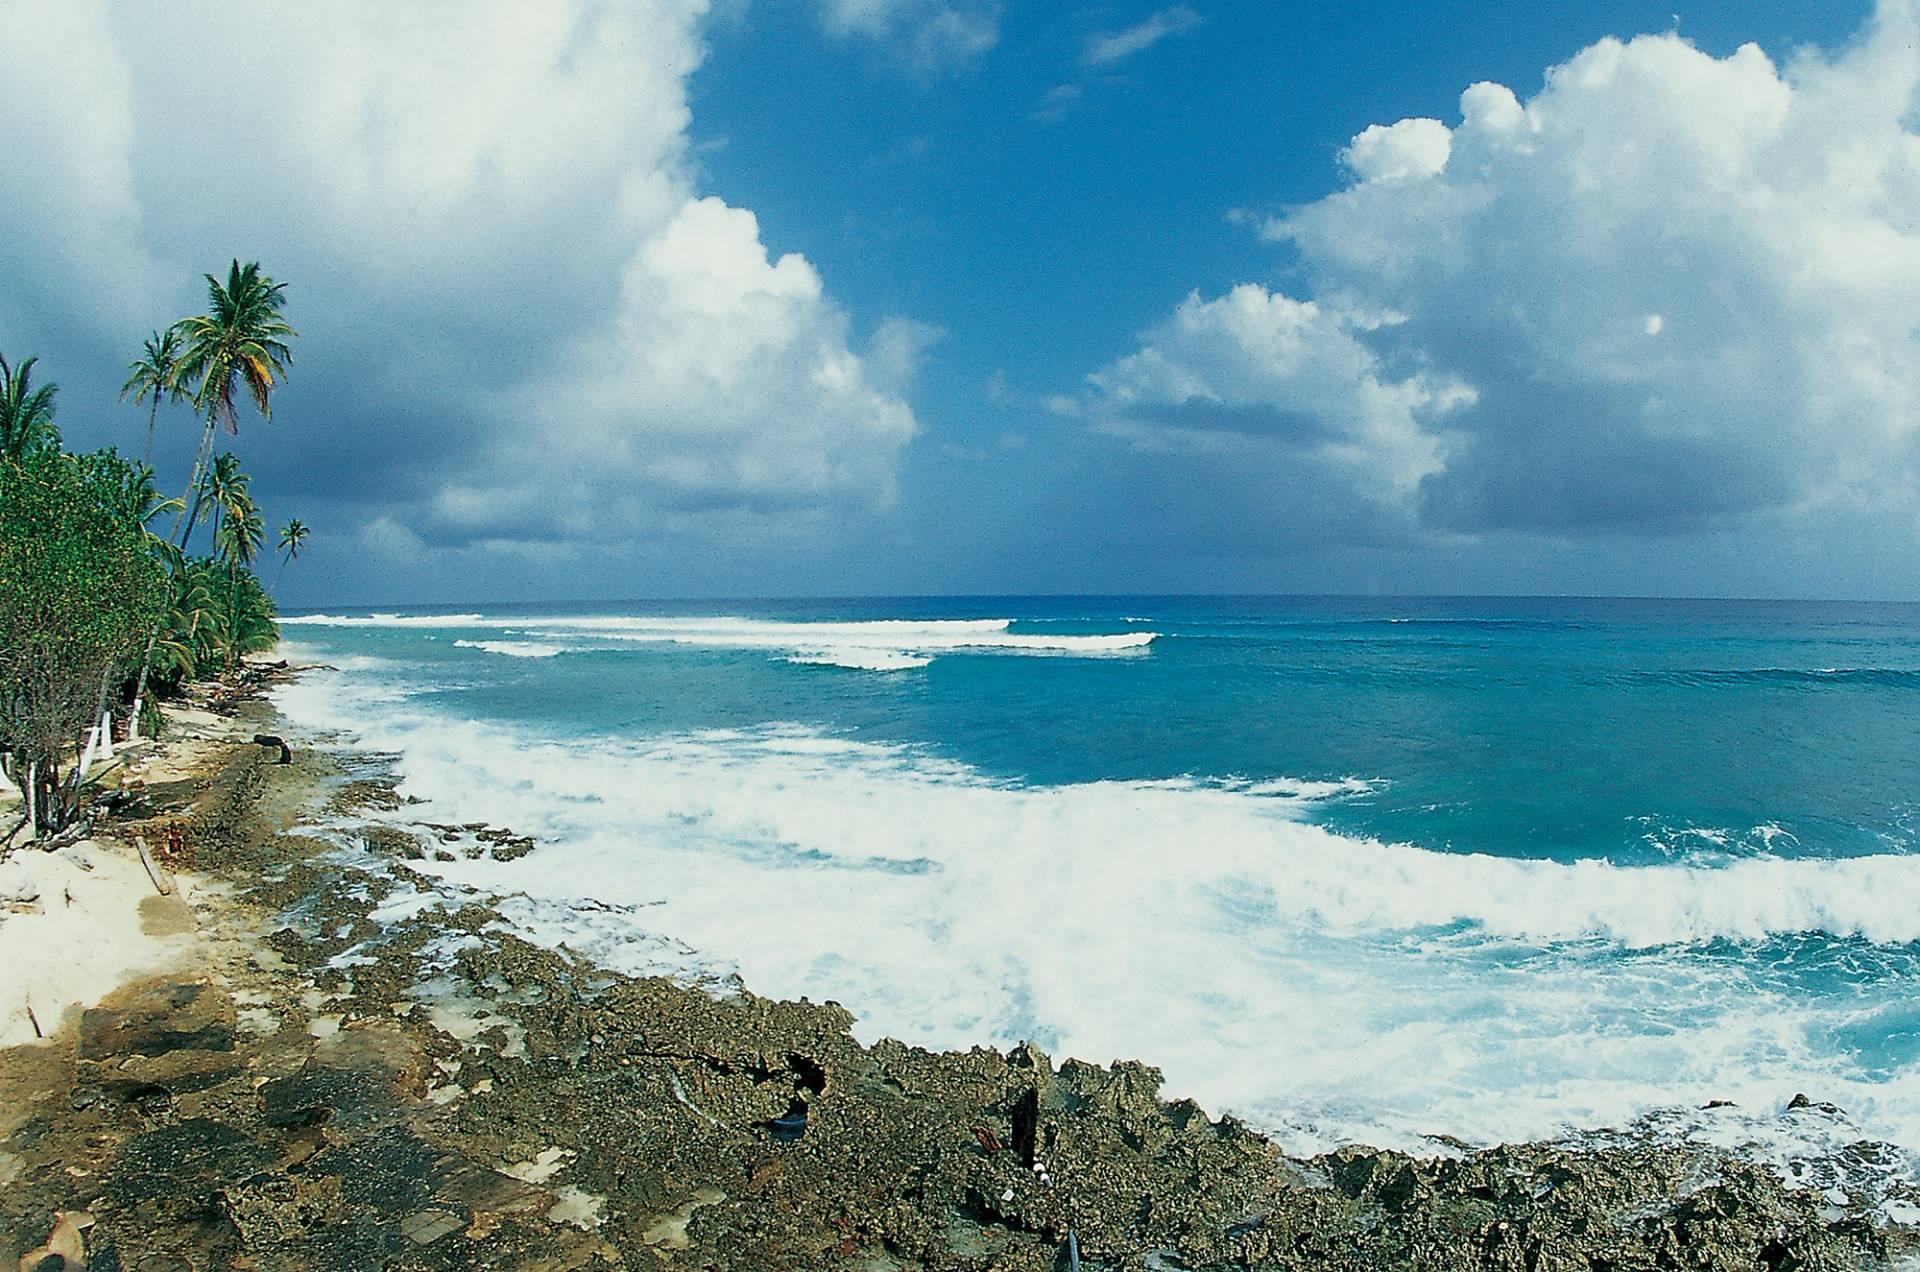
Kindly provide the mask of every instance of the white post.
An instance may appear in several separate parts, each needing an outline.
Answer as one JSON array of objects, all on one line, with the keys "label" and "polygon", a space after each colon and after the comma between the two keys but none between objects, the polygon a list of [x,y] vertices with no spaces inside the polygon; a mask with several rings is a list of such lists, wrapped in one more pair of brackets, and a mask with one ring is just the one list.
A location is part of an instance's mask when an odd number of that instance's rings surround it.
[{"label": "white post", "polygon": [[130,716],[129,733],[129,741],[139,741],[141,734],[141,728],[143,701],[142,696],[136,696],[133,702]]},{"label": "white post", "polygon": [[36,838],[37,826],[35,796],[37,785],[37,761],[29,763],[26,773],[26,782],[24,788],[25,808],[27,817],[26,828],[26,840],[31,841]]},{"label": "white post", "polygon": [[84,780],[85,775],[92,762],[99,738],[99,727],[96,723],[88,732],[85,745],[80,754],[74,776],[74,781],[77,787],[78,783]]},{"label": "white post", "polygon": [[114,755],[113,730],[113,716],[110,709],[102,713],[99,735],[101,740],[100,758],[111,761]]}]

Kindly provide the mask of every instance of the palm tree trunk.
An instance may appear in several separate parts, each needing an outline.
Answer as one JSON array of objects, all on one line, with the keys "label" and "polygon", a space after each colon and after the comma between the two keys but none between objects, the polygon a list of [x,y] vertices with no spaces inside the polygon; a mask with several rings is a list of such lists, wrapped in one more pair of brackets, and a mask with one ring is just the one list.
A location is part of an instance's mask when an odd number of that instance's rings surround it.
[{"label": "palm tree trunk", "polygon": [[239,638],[239,626],[237,604],[237,578],[234,562],[230,558],[227,562],[229,580],[228,611],[230,628],[223,675],[231,677],[235,663]]},{"label": "palm tree trunk", "polygon": [[[165,621],[164,613],[150,634],[144,649],[133,698],[131,736],[138,737],[152,654],[157,642],[157,638]],[[170,591],[172,584],[170,578],[168,584]]]},{"label": "palm tree trunk", "polygon": [[157,387],[152,398],[150,413],[149,426],[145,448],[143,452],[143,461],[151,468],[151,455],[156,423],[159,395]]},{"label": "palm tree trunk", "polygon": [[95,722],[89,741],[83,750],[70,778],[71,797],[76,797],[85,777],[86,771],[95,756],[99,752],[103,734],[102,722],[105,716],[108,695],[111,683],[112,666],[103,670],[93,718]]},{"label": "palm tree trunk", "polygon": [[173,532],[181,536],[177,545],[183,552],[197,516],[197,493],[211,457],[211,451],[215,435],[215,423],[213,414],[210,410],[201,438],[191,476]]},{"label": "palm tree trunk", "polygon": [[[191,533],[192,523],[189,519],[194,493],[201,481],[205,465],[210,456],[214,433],[214,415],[209,411],[187,490],[175,526],[168,536],[170,542],[175,534],[181,536],[176,546],[184,553],[186,541]],[[143,651],[134,696],[134,729],[136,733],[150,673],[151,657],[166,619],[164,611],[156,620]]]}]

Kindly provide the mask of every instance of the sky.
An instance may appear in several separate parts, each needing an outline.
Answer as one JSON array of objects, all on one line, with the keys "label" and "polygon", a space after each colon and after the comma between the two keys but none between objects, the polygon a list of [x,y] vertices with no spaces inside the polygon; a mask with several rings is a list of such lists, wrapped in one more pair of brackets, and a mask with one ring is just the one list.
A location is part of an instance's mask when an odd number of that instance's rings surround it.
[{"label": "sky", "polygon": [[[1695,4],[1397,0],[1044,3],[1030,0],[560,0],[550,4],[127,5],[21,0],[0,59],[0,112],[14,151],[0,178],[0,352],[57,382],[68,443],[141,449],[147,413],[116,398],[146,332],[204,307],[203,275],[238,255],[287,283],[295,362],[269,422],[247,417],[231,439],[271,522],[298,515],[315,533],[278,588],[287,607],[664,596],[1234,592],[1626,594],[1920,599],[1920,135],[1920,0],[1745,0]],[[161,410],[160,483],[184,483],[197,426],[184,407]]]}]

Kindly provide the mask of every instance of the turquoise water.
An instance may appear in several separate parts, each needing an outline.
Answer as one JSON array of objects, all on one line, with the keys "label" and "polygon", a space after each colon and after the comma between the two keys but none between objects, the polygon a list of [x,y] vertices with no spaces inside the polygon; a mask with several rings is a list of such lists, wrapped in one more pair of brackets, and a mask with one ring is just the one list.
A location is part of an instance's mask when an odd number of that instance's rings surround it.
[{"label": "turquoise water", "polygon": [[492,820],[543,838],[522,862],[446,865],[447,883],[511,895],[526,928],[621,966],[738,971],[758,991],[843,1000],[867,1032],[938,1046],[1033,1039],[1094,1061],[1139,1055],[1165,1067],[1171,1088],[1241,1112],[1303,1146],[1441,1134],[1486,1141],[1614,1125],[1723,1098],[1738,1111],[1686,1119],[1684,1133],[1755,1142],[1820,1134],[1780,1110],[1796,1090],[1841,1104],[1851,1130],[1920,1147],[1920,855],[1920,606],[1520,599],[973,598],[520,608],[290,619],[294,656],[328,664],[282,694],[295,720],[392,754],[436,821]]}]

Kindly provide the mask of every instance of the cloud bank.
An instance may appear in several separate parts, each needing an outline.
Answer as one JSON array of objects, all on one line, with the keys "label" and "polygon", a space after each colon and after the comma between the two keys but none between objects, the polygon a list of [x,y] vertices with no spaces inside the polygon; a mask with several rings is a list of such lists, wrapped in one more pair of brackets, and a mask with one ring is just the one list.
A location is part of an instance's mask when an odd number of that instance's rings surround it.
[{"label": "cloud bank", "polygon": [[1524,102],[1503,85],[1475,83],[1461,95],[1457,123],[1418,118],[1366,129],[1344,150],[1345,188],[1264,223],[1265,237],[1293,248],[1304,286],[1287,293],[1251,282],[1218,297],[1192,296],[1063,407],[1137,454],[1178,454],[1219,500],[1265,506],[1269,521],[1333,519],[1355,543],[1511,532],[1557,536],[1694,530],[1825,510],[1876,511],[1911,524],[1920,417],[1920,139],[1908,125],[1920,79],[1920,21],[1910,0],[1888,0],[1853,44],[1835,54],[1805,52],[1783,69],[1752,44],[1719,59],[1670,34],[1600,41],[1548,72],[1543,89]]},{"label": "cloud bank", "polygon": [[[35,37],[0,45],[0,110],[15,144],[0,203],[0,232],[15,258],[0,294],[0,333],[66,337],[117,367],[147,330],[203,303],[195,280],[236,253],[289,282],[298,341],[292,385],[249,461],[290,475],[337,516],[359,519],[369,551],[451,548],[526,554],[620,542],[664,527],[691,533],[775,529],[887,504],[903,448],[916,431],[897,332],[888,338],[877,370],[812,264],[769,248],[754,214],[702,189],[689,157],[687,79],[701,62],[705,0],[266,7],[233,3],[144,8],[64,0],[15,6],[13,21]],[[210,56],[202,42],[210,31],[246,57]]]}]

